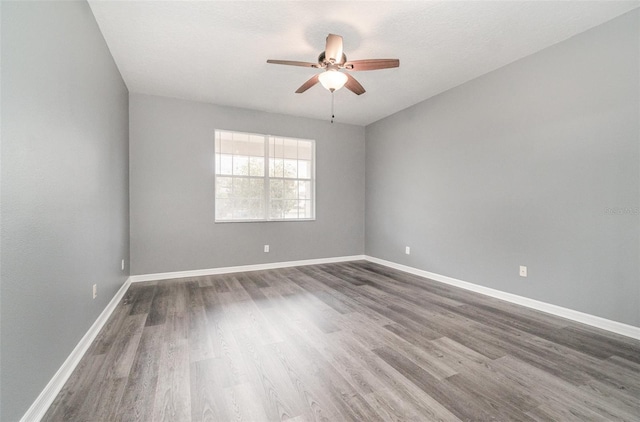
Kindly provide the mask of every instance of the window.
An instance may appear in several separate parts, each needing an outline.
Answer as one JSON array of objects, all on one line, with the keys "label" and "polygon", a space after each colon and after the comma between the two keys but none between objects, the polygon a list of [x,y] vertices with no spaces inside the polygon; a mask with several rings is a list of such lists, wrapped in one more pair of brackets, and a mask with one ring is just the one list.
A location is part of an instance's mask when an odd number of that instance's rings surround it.
[{"label": "window", "polygon": [[311,220],[315,219],[315,141],[311,140],[217,130],[215,136],[215,222],[238,221],[266,221]]}]

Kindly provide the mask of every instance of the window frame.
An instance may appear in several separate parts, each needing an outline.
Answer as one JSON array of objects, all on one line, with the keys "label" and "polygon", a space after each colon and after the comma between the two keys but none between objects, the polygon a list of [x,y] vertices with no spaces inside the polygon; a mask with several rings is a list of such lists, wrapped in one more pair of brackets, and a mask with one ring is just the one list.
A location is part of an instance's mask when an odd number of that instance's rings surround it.
[{"label": "window frame", "polygon": [[[214,153],[213,160],[214,192],[214,223],[238,223],[271,222],[307,222],[316,220],[316,140],[303,138],[249,132],[225,129],[214,129]],[[225,198],[218,198],[218,176],[222,177],[264,180],[263,205],[262,218],[243,218],[219,219],[217,213],[217,201]],[[217,155],[243,156],[239,154],[222,154],[222,145],[219,152],[217,145],[218,135],[221,131],[253,137],[263,137],[264,153],[261,157],[264,161],[262,176],[252,176],[250,170],[248,175],[233,175],[233,166],[230,174],[218,174],[217,161]],[[297,218],[275,218],[271,218],[271,180],[294,181],[301,181],[310,182],[310,199],[300,199],[299,194],[296,201],[309,201],[311,217]],[[284,172],[281,177],[270,175],[271,159],[277,159],[278,157],[270,155],[271,141],[277,139],[299,141],[309,142],[311,146],[311,154],[309,174],[309,178],[301,178],[296,170],[296,177],[285,177]],[[295,148],[299,153],[299,145]],[[279,199],[283,202],[288,199]],[[296,157],[296,161],[301,160]]]}]

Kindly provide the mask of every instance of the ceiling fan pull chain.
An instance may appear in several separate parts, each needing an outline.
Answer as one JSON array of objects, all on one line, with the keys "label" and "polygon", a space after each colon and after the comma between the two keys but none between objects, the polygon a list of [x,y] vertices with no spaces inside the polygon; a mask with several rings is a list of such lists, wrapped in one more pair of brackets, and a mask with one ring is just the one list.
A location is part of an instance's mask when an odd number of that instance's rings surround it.
[{"label": "ceiling fan pull chain", "polygon": [[332,91],[331,94],[331,123],[335,122],[334,121],[335,116],[334,113],[334,92],[336,91]]}]

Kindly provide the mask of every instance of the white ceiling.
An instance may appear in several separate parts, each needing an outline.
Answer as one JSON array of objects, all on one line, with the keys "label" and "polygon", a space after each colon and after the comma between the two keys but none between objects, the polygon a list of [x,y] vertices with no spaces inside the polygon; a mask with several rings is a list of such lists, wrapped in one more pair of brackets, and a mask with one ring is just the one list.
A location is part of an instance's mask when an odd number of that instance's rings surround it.
[{"label": "white ceiling", "polygon": [[368,91],[359,97],[343,88],[335,93],[336,121],[365,125],[600,24],[639,6],[639,1],[448,1],[434,2],[424,1],[332,2],[320,1],[272,2],[218,1],[120,1],[88,0],[99,26],[130,91],[321,119],[330,118],[331,94],[318,84],[303,94],[294,94],[295,90],[318,70],[267,64],[266,59],[282,59],[314,62],[322,51],[328,32],[343,35],[345,53],[350,60],[374,58],[400,58],[400,68],[352,73]]}]

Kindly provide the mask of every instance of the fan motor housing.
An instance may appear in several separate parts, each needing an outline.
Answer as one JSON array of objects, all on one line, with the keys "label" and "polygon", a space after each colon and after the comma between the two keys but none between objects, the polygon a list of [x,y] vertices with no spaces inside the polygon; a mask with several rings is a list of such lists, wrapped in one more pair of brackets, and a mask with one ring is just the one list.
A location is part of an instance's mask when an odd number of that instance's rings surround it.
[{"label": "fan motor housing", "polygon": [[323,52],[319,55],[318,60],[318,64],[323,68],[324,68],[331,64],[338,65],[341,67],[347,62],[347,58],[345,54],[343,52],[342,57],[340,62],[332,63],[331,62],[331,61],[326,59],[326,57],[325,52]]}]

